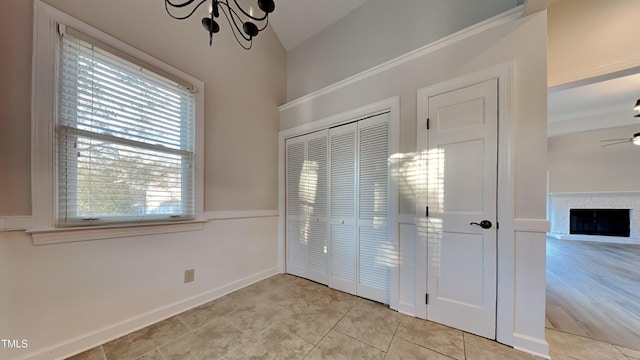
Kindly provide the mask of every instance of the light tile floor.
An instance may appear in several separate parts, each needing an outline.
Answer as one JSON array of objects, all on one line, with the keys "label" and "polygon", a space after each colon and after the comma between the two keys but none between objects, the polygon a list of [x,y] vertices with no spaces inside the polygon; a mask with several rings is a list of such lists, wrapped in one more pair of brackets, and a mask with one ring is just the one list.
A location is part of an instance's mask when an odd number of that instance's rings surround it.
[{"label": "light tile floor", "polygon": [[[230,294],[70,358],[70,360],[116,360],[263,359],[285,360],[290,359],[344,359],[509,360],[532,360],[537,358],[489,340],[438,324],[403,315],[379,304],[334,290],[310,281],[288,275],[277,275]],[[547,336],[553,360],[640,360],[640,352],[589,339],[548,329]]]}]

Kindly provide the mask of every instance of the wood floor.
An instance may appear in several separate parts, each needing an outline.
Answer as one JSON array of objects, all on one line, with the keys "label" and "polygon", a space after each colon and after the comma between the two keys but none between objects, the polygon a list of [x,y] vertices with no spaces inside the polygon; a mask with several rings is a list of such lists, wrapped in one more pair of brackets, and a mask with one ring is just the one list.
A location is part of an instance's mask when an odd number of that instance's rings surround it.
[{"label": "wood floor", "polygon": [[564,240],[547,238],[547,290],[546,327],[551,328],[640,350],[640,245],[617,244]]}]

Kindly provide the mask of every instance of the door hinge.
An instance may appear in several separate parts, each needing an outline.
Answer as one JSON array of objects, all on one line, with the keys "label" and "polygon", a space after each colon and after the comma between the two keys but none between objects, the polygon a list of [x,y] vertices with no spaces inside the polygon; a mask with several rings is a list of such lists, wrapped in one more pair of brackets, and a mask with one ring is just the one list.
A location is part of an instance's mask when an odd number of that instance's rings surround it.
[{"label": "door hinge", "polygon": [[429,296],[427,292],[425,295],[425,304],[428,305]]},{"label": "door hinge", "polygon": [[429,130],[430,128],[430,120],[428,117],[426,120],[426,129]]},{"label": "door hinge", "polygon": [[428,206],[426,206],[425,215],[425,217],[429,217],[429,210]]}]

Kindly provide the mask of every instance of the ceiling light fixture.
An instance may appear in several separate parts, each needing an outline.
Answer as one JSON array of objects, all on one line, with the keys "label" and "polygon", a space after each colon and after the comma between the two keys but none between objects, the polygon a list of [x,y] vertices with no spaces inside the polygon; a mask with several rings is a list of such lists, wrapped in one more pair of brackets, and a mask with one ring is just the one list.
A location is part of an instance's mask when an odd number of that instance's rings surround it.
[{"label": "ceiling light fixture", "polygon": [[636,145],[640,146],[640,132],[633,134],[633,136],[632,141],[634,145]]},{"label": "ceiling light fixture", "polygon": [[[211,0],[209,8],[209,16],[202,18],[202,25],[209,34],[210,46],[212,45],[213,38],[213,34],[219,32],[220,28],[216,20],[222,13],[226,18],[238,43],[246,50],[251,49],[253,38],[266,28],[268,24],[268,15],[275,10],[275,4],[273,0],[257,0],[257,4],[262,13],[261,15],[254,15],[254,10],[252,6],[247,11],[239,4],[237,0]],[[195,13],[198,8],[210,0],[186,0],[182,2],[177,1],[165,0],[165,8],[168,14],[174,19],[183,20],[188,18]],[[177,9],[182,9],[186,7],[185,15],[178,15],[174,13]]]}]

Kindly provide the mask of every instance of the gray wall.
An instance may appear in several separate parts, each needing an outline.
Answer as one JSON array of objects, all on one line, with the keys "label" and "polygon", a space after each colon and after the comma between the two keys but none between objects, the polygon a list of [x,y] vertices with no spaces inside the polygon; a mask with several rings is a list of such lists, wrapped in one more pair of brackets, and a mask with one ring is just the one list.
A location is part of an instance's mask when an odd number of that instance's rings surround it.
[{"label": "gray wall", "polygon": [[549,192],[595,192],[618,191],[640,191],[640,147],[628,143],[605,147],[601,147],[600,140],[623,138],[629,138],[640,130],[639,126],[629,126],[574,134],[549,138],[548,143]]},{"label": "gray wall", "polygon": [[333,25],[297,46],[287,54],[287,99],[290,101],[387,61],[512,8],[519,2],[515,0],[403,0],[399,1],[377,0],[369,0]]}]

